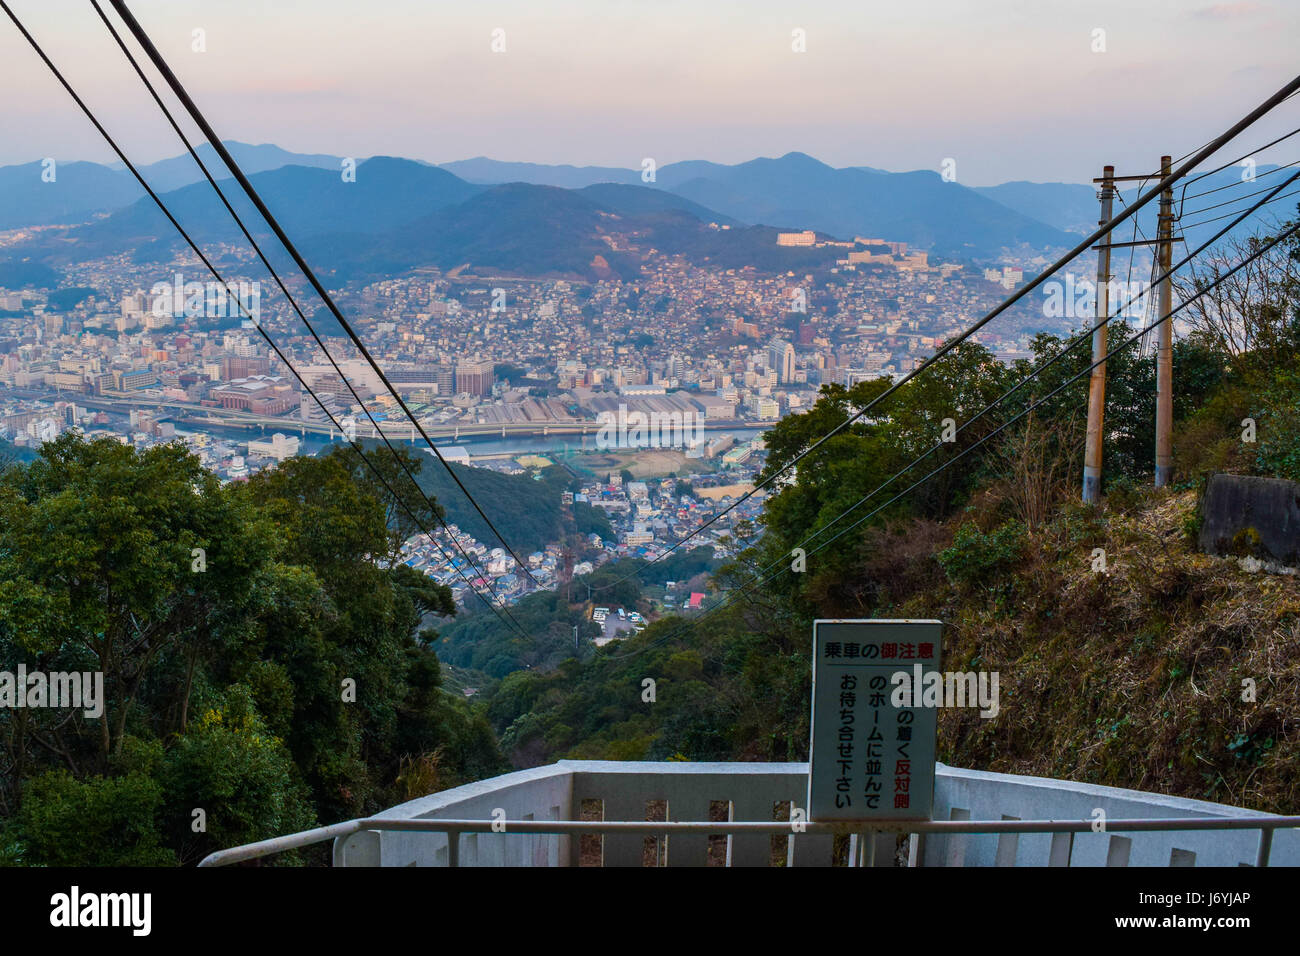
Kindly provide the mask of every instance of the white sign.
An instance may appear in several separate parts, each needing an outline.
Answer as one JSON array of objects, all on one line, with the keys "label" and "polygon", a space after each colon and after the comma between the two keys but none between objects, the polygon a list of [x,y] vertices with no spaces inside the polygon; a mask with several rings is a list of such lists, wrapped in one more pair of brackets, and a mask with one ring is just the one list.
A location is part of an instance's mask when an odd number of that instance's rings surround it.
[{"label": "white sign", "polygon": [[808,808],[810,821],[930,820],[933,803],[937,710],[907,696],[894,694],[896,673],[904,673],[914,680],[918,665],[922,674],[939,671],[942,623],[934,620],[816,620],[814,626],[813,689]]}]

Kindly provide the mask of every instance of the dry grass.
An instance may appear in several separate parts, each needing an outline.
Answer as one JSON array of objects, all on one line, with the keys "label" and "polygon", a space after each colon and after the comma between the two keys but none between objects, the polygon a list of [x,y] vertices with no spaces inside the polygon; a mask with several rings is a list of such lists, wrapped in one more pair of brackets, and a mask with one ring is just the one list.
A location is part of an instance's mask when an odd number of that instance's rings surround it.
[{"label": "dry grass", "polygon": [[[999,591],[966,596],[949,589],[913,593],[901,610],[931,616],[939,599],[948,622],[944,668],[999,671],[1001,713],[987,721],[970,709],[940,712],[940,759],[958,766],[1070,779],[1211,800],[1272,812],[1295,813],[1300,803],[1300,577],[1246,572],[1235,559],[1203,555],[1191,550],[1182,526],[1197,504],[1193,493],[1151,496],[1129,513],[1062,517],[1033,539],[1035,552]],[[1092,571],[1092,548],[1106,548],[1108,572]],[[1257,699],[1243,702],[1243,680],[1254,680]]]},{"label": "dry grass", "polygon": [[401,759],[396,782],[405,802],[440,791],[444,786],[441,769],[442,750],[422,754],[417,757],[406,756]]}]

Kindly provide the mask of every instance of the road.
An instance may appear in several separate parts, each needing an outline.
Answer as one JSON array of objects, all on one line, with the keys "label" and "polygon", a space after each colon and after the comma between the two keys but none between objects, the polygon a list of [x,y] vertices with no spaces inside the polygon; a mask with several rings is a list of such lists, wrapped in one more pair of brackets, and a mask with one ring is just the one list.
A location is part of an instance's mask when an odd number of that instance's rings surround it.
[{"label": "road", "polygon": [[[208,425],[288,432],[310,433],[335,437],[339,431],[327,423],[307,422],[297,418],[260,415],[229,409],[205,407],[191,403],[152,399],[144,400],[124,395],[91,395],[75,392],[50,391],[0,386],[0,395],[16,398],[49,401],[66,400],[88,408],[123,413],[132,410],[166,410],[172,418],[189,425]],[[526,423],[482,424],[472,423],[422,424],[426,433],[433,439],[455,439],[474,436],[526,437],[545,437],[561,435],[594,435],[600,431],[600,423],[593,421],[567,423]],[[736,419],[723,422],[704,422],[705,430],[721,431],[773,427],[777,421],[754,421]],[[418,433],[408,420],[384,422],[383,433],[393,439],[414,440]],[[375,428],[362,416],[357,423],[357,438],[379,438]]]}]

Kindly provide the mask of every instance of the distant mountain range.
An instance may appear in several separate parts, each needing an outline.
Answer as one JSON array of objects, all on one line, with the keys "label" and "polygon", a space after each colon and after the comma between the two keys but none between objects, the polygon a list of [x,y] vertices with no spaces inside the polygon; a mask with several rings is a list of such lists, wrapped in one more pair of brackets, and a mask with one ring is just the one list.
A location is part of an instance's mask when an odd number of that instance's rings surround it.
[{"label": "distant mountain range", "polygon": [[641,180],[639,171],[612,167],[555,165],[499,161],[484,157],[475,158],[440,164],[444,168],[469,182],[488,185],[519,182],[575,189],[602,183],[639,184]]},{"label": "distant mountain range", "polygon": [[[945,183],[936,172],[890,173],[869,167],[834,168],[797,151],[775,159],[762,158],[732,166],[705,161],[687,161],[659,167],[650,186],[694,201],[698,207],[726,216],[729,221],[813,230],[846,239],[858,235],[908,242],[943,255],[978,256],[1015,245],[1058,246],[1068,241],[1060,229],[1014,205],[954,183]],[[527,163],[505,163],[481,157],[443,165],[469,181],[488,185],[516,181],[575,189],[613,183],[643,185],[641,171],[602,167],[547,166]],[[1042,189],[1053,191],[1059,184],[1049,184]]]},{"label": "distant mountain range", "polygon": [[975,192],[1035,220],[1053,225],[1068,232],[1086,235],[1098,226],[1099,214],[1098,193],[1088,185],[1060,183],[1038,183],[1023,181],[1014,181],[990,187],[974,187]]},{"label": "distant mountain range", "polygon": [[99,164],[88,162],[56,163],[52,168],[38,162],[0,167],[0,229],[6,229],[85,221],[94,215],[122,208],[142,197],[143,192],[131,177]]},{"label": "distant mountain range", "polygon": [[[148,198],[135,179],[122,164],[103,165],[89,162],[54,163],[52,181],[44,180],[45,167],[43,161],[0,167],[0,229],[81,222],[94,215],[123,208],[136,201]],[[250,174],[292,165],[339,169],[340,157],[293,153],[272,145],[250,145],[231,141],[224,143],[243,170]],[[160,195],[203,180],[202,174],[187,153],[177,157],[138,167],[147,182]],[[202,143],[197,149],[203,160],[219,179],[228,178],[228,174],[214,172],[223,169],[215,149]]]},{"label": "distant mountain range", "polygon": [[[340,157],[231,142],[227,146],[305,254],[338,279],[384,274],[425,265],[448,269],[463,265],[500,274],[571,276],[633,275],[650,247],[699,261],[777,271],[830,265],[842,250],[776,247],[775,231],[811,229],[829,238],[869,237],[907,242],[947,259],[995,263],[1009,250],[1028,248],[1049,252],[1071,246],[1097,223],[1096,193],[1086,184],[1013,182],[991,187],[967,187],[926,171],[892,173],[868,167],[835,168],[799,152],[732,165],[693,160],[662,166],[647,183],[640,170],[502,162],[482,157],[437,166],[389,156],[360,161],[354,182],[343,181]],[[59,164],[54,182],[43,182],[40,162],[0,168],[0,229],[60,225],[10,249],[0,261],[1,274],[43,275],[38,266],[56,266],[123,252],[140,261],[163,261],[183,242],[124,169],[84,162]],[[242,238],[190,158],[186,155],[142,167],[142,172],[197,241],[239,243]],[[240,189],[227,188],[227,197],[257,234],[268,234]],[[1193,185],[1193,193],[1240,182],[1235,167]],[[1155,203],[1142,212],[1141,228],[1153,235]],[[209,146],[201,151],[213,172],[221,166]],[[1279,202],[1280,215],[1295,206]]]}]

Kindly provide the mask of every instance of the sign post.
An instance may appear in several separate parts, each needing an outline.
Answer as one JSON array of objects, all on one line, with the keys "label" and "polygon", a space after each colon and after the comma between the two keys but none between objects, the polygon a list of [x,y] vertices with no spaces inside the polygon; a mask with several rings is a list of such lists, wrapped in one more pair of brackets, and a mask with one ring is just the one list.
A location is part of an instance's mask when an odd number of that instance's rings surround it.
[{"label": "sign post", "polygon": [[935,771],[937,711],[933,706],[921,706],[920,695],[909,692],[919,683],[915,677],[939,671],[942,623],[934,620],[872,620],[816,620],[814,626],[813,690],[808,803],[809,821],[823,822],[870,823],[929,820],[932,814]]}]

